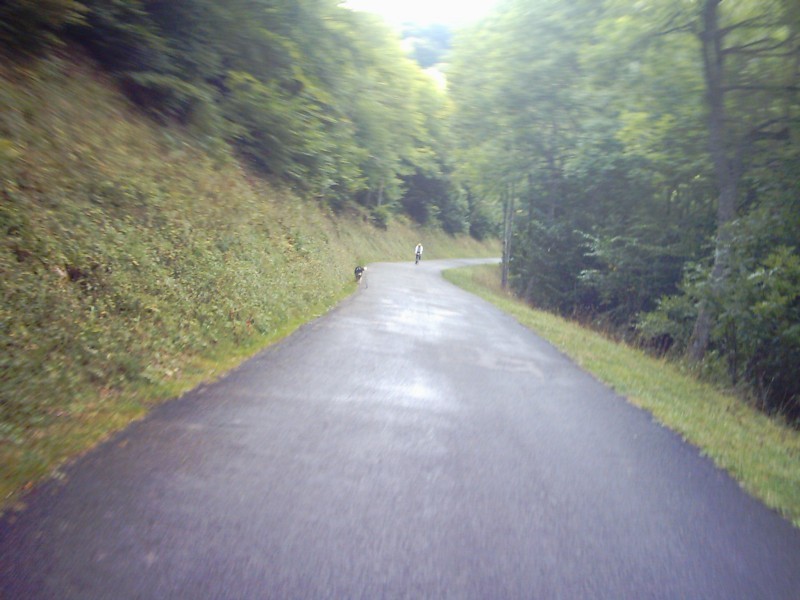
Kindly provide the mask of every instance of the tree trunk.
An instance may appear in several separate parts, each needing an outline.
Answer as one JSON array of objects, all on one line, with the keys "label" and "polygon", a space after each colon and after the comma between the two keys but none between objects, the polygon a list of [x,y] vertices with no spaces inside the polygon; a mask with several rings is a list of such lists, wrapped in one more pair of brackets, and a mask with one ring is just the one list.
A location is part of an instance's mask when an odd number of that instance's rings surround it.
[{"label": "tree trunk", "polygon": [[379,207],[382,205],[383,201],[384,182],[382,180],[379,186],[378,194],[377,199],[377,206]]},{"label": "tree trunk", "polygon": [[[709,111],[709,147],[719,194],[716,221],[716,236],[714,261],[710,279],[712,293],[718,290],[727,275],[731,245],[731,236],[727,227],[736,217],[736,206],[740,168],[730,154],[728,135],[726,130],[723,80],[724,72],[724,55],[722,51],[722,33],[719,28],[718,9],[721,0],[706,0],[703,10],[703,31],[701,35],[707,100]],[[705,301],[701,303],[690,343],[689,354],[694,361],[702,359],[708,347],[713,324],[709,308]]]},{"label": "tree trunk", "polygon": [[548,224],[552,225],[554,223],[556,214],[556,207],[560,194],[560,179],[561,173],[560,169],[556,164],[556,160],[554,152],[549,149],[546,152],[546,159],[548,167],[549,183],[549,200],[547,214]]},{"label": "tree trunk", "polygon": [[503,228],[503,252],[501,285],[503,290],[507,289],[511,252],[511,246],[513,231],[513,218],[515,209],[514,190],[513,186],[509,186],[503,192],[504,223]]},{"label": "tree trunk", "polygon": [[527,175],[527,192],[528,206],[527,210],[528,216],[527,223],[528,235],[531,235],[536,212],[535,200],[537,199],[534,193],[534,181],[533,174],[529,172]]}]

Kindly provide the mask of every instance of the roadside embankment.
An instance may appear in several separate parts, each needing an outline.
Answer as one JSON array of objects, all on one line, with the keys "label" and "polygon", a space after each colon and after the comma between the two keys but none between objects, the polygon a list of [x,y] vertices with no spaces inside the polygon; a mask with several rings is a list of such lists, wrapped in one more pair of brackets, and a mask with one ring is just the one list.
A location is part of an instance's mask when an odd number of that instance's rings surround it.
[{"label": "roadside embankment", "polygon": [[0,312],[0,506],[9,504],[22,489],[144,413],[153,405],[214,377],[329,308],[354,289],[352,270],[359,263],[408,258],[422,234],[428,257],[491,255],[497,250],[466,238],[456,239],[437,230],[423,231],[400,219],[379,230],[357,206],[336,215],[320,202],[304,200],[249,173],[224,146],[180,128],[160,127],[137,112],[105,78],[80,61],[54,58],[24,67],[0,67],[0,264],[3,303]]}]

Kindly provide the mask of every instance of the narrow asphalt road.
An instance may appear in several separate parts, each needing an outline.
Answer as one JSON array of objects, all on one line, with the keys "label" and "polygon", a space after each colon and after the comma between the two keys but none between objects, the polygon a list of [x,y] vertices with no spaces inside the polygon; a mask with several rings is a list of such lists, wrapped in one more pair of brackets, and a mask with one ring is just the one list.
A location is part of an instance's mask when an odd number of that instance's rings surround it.
[{"label": "narrow asphalt road", "polygon": [[488,304],[441,280],[440,270],[467,260],[372,265],[358,293],[332,312],[249,361],[223,379],[166,404],[69,467],[63,479],[42,485],[27,498],[28,509],[0,521],[0,596],[4,599],[248,599],[271,598],[644,599],[800,599],[800,532],[747,495],[697,451],[587,375],[543,341]]}]

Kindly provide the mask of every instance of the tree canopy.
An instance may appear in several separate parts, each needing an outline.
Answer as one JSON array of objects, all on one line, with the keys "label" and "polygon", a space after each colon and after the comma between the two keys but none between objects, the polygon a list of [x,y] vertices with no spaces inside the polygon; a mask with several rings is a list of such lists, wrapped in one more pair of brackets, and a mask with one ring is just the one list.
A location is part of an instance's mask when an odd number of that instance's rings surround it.
[{"label": "tree canopy", "polygon": [[513,289],[535,304],[606,324],[661,349],[686,350],[712,368],[718,364],[734,382],[749,381],[765,408],[800,417],[800,383],[790,375],[800,363],[800,289],[797,285],[798,241],[798,134],[800,130],[800,34],[797,4],[789,1],[723,3],[717,0],[675,2],[508,0],[486,21],[457,37],[449,78],[455,108],[457,172],[466,187],[505,205],[512,216],[508,278]]},{"label": "tree canopy", "polygon": [[[423,222],[438,222],[437,204],[448,205],[443,115],[444,99],[440,88],[401,47],[400,36],[376,17],[341,7],[337,0],[233,0],[223,3],[206,0],[165,1],[119,0],[50,0],[39,2],[11,0],[1,10],[5,18],[0,41],[16,51],[33,52],[52,42],[78,41],[118,79],[130,98],[156,119],[177,121],[193,128],[201,139],[225,139],[255,166],[336,207],[354,199],[368,207],[390,212],[403,209],[403,197],[428,197],[414,186],[440,190],[438,199],[413,214]],[[466,226],[462,219],[449,219],[447,227],[459,231]]]}]

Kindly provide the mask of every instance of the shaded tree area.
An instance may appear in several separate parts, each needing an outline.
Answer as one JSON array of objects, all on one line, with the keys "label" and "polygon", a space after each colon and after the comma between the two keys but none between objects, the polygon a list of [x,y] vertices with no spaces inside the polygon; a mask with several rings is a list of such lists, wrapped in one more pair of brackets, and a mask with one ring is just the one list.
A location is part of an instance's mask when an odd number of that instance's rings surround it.
[{"label": "shaded tree area", "polygon": [[457,181],[505,217],[508,285],[532,304],[611,327],[660,351],[684,355],[753,392],[764,409],[800,419],[800,252],[800,6],[791,0],[724,2],[709,0],[634,2],[630,0],[509,0],[488,19],[456,38],[448,77],[455,110]]},{"label": "shaded tree area", "polygon": [[[447,176],[442,92],[401,49],[399,37],[375,16],[342,8],[337,0],[231,0],[223,3],[210,0],[37,0],[9,0],[0,7],[0,44],[14,55],[31,55],[59,44],[78,42],[117,79],[128,96],[156,120],[182,123],[212,148],[221,142],[229,144],[265,174],[288,181],[292,186],[339,208],[354,200],[374,211],[383,220],[408,205],[423,204],[411,214],[439,226],[438,215],[451,213]],[[448,221],[448,230],[464,231],[468,225],[456,216]],[[433,204],[427,207],[429,188],[438,190]]]}]

